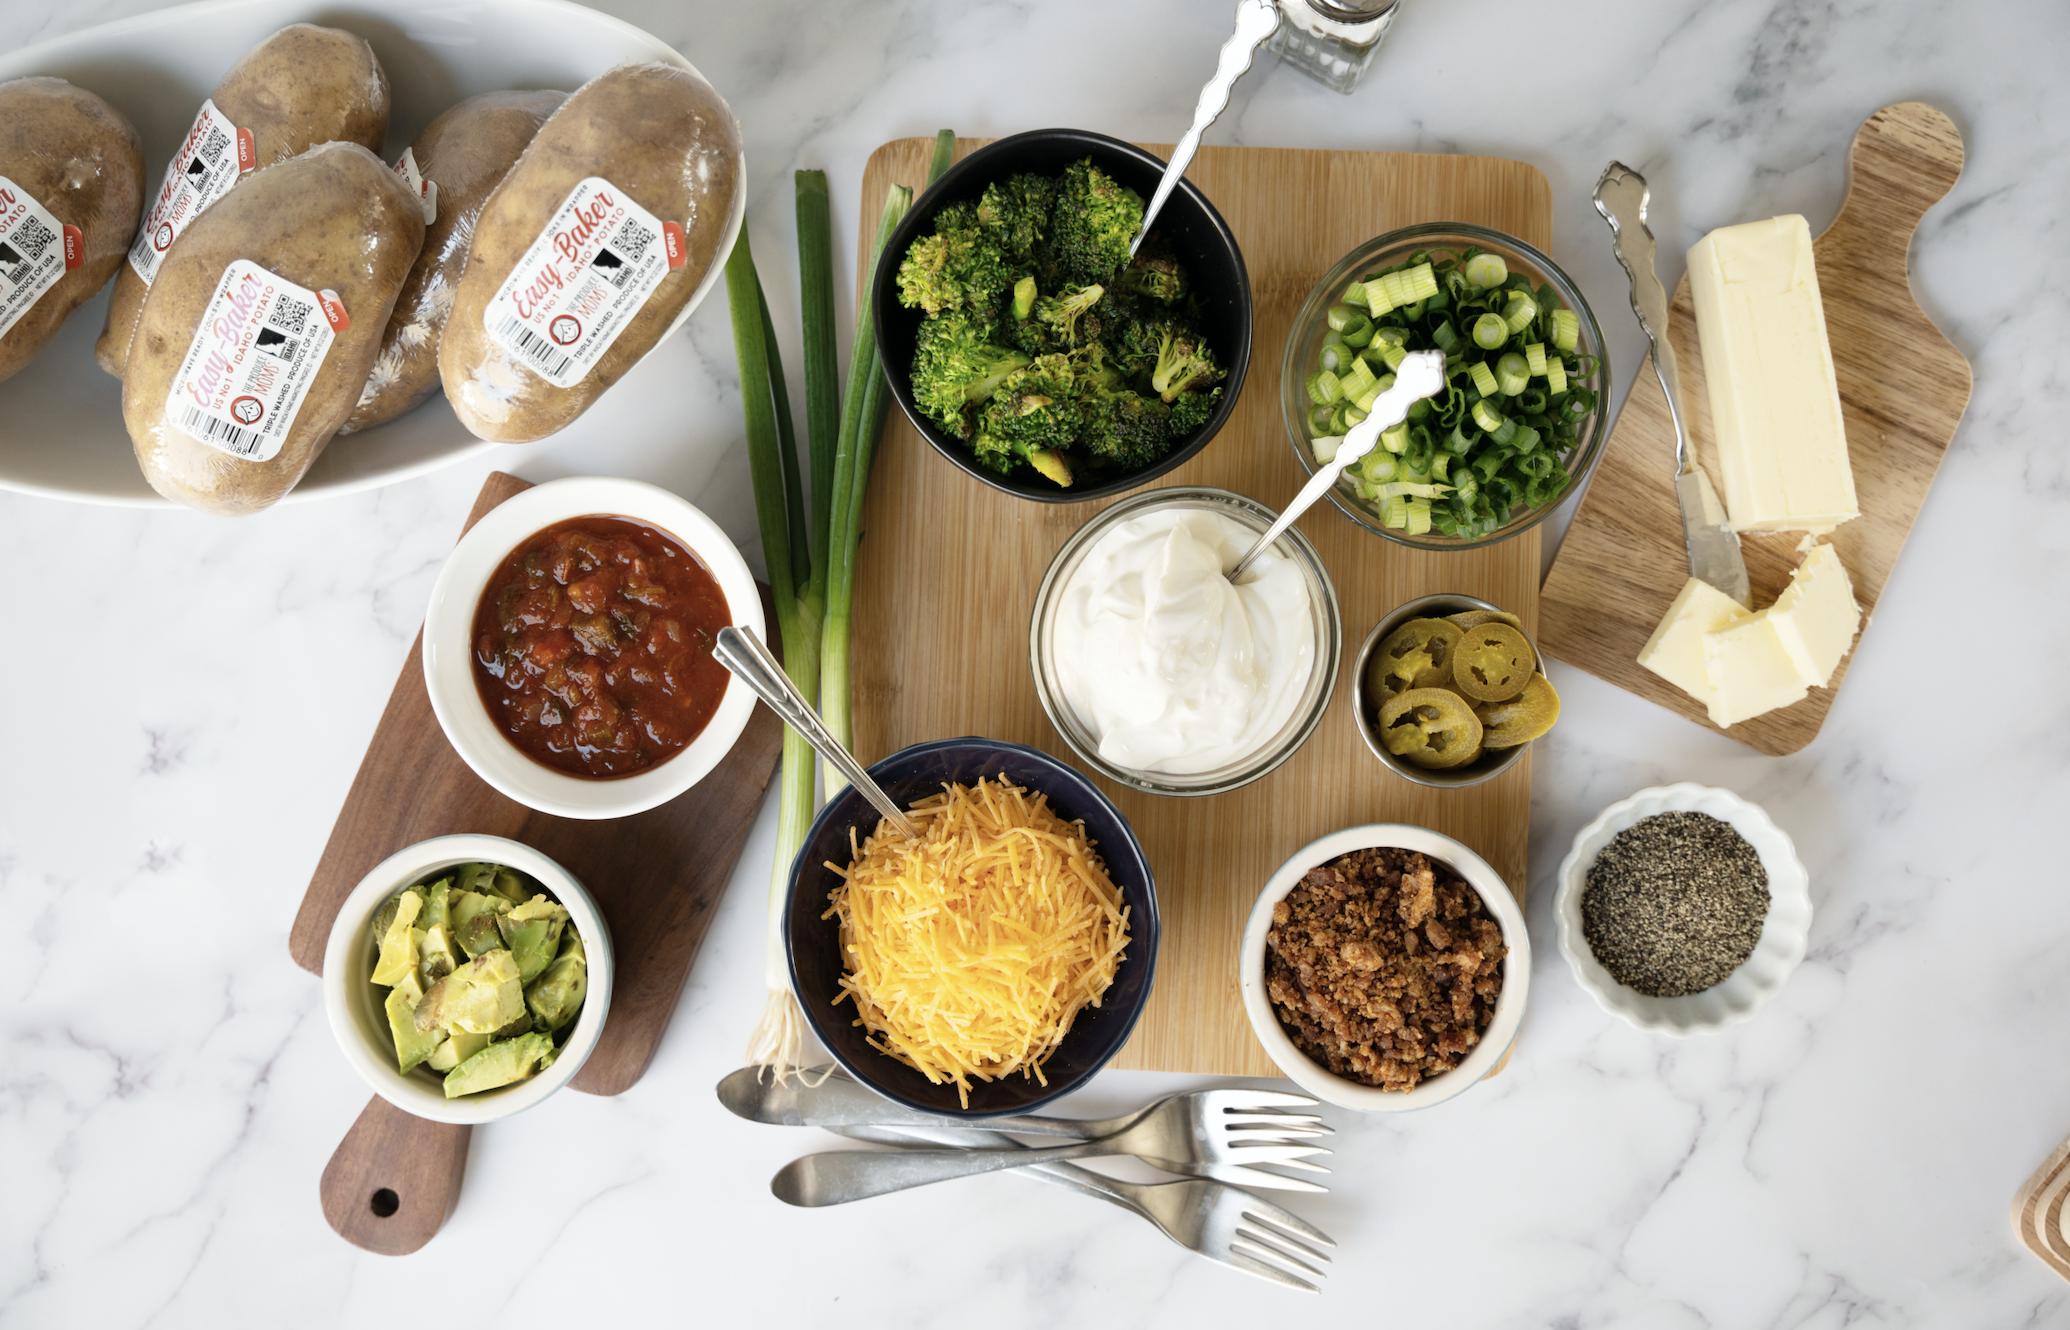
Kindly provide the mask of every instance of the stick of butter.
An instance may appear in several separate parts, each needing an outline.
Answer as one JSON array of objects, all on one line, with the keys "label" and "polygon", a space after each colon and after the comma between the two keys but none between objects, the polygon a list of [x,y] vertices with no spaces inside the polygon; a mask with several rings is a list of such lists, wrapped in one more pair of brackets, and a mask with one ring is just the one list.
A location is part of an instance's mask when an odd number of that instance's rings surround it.
[{"label": "stick of butter", "polygon": [[1810,686],[1783,643],[1771,610],[1764,610],[1704,635],[1703,642],[1709,695],[1705,699],[1711,722],[1721,728],[1803,700]]},{"label": "stick of butter", "polygon": [[1732,530],[1828,530],[1859,515],[1837,387],[1807,223],[1801,215],[1790,215],[1713,230],[1688,252],[1688,265],[1719,465]]},{"label": "stick of butter", "polygon": [[1692,575],[1685,584],[1638,657],[1637,662],[1709,706],[1713,698],[1707,674],[1704,641],[1707,634],[1748,616],[1746,609],[1714,587]]},{"label": "stick of butter", "polygon": [[1776,621],[1778,635],[1801,675],[1815,686],[1825,687],[1850,648],[1860,624],[1860,614],[1846,569],[1831,544],[1816,544],[1793,573],[1791,583],[1765,613]]}]

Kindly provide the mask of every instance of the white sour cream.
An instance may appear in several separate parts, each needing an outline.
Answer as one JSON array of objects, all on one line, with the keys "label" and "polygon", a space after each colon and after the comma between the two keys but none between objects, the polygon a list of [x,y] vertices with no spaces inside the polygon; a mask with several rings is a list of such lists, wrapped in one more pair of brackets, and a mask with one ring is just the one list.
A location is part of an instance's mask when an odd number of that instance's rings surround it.
[{"label": "white sour cream", "polygon": [[1313,610],[1302,570],[1289,559],[1269,551],[1247,570],[1243,586],[1232,586],[1222,573],[1250,547],[1258,533],[1219,512],[1171,507],[1132,518],[1103,535],[1086,554],[1063,590],[1053,626],[1053,660],[1064,700],[1098,738],[1100,757],[1124,769],[1178,775],[1201,774],[1241,761],[1265,746],[1291,718],[1315,667]]}]

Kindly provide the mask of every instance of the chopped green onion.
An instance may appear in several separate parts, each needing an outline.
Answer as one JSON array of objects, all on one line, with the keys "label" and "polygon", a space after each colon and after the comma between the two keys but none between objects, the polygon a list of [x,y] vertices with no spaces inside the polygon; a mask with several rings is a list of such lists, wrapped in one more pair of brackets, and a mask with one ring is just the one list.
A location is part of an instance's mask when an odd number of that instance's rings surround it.
[{"label": "chopped green onion", "polygon": [[1565,352],[1574,352],[1578,347],[1579,317],[1573,310],[1557,309],[1551,313],[1551,340],[1558,349]]},{"label": "chopped green onion", "polygon": [[1431,530],[1432,512],[1429,500],[1424,498],[1408,500],[1406,515],[1406,529],[1408,534],[1413,535],[1427,534]]},{"label": "chopped green onion", "polygon": [[1482,429],[1491,433],[1500,428],[1506,419],[1492,404],[1490,400],[1485,398],[1473,404],[1472,415],[1477,425]]},{"label": "chopped green onion", "polygon": [[1519,456],[1530,454],[1537,446],[1541,438],[1539,431],[1531,426],[1525,425],[1518,428],[1509,444]]},{"label": "chopped green onion", "polygon": [[1336,454],[1342,443],[1342,437],[1325,435],[1315,438],[1311,445],[1315,459],[1319,465],[1326,465],[1334,460]]},{"label": "chopped green onion", "polygon": [[1346,372],[1352,362],[1358,358],[1358,350],[1340,342],[1324,345],[1320,353],[1319,364],[1323,371],[1340,375]]},{"label": "chopped green onion", "polygon": [[1475,387],[1484,398],[1497,395],[1499,387],[1496,377],[1485,362],[1475,361],[1469,367],[1469,375]]},{"label": "chopped green onion", "polygon": [[1359,476],[1369,484],[1378,484],[1391,481],[1397,472],[1399,464],[1394,456],[1384,451],[1375,451],[1367,455],[1359,464]]},{"label": "chopped green onion", "polygon": [[1506,262],[1498,253],[1479,253],[1465,261],[1463,270],[1467,281],[1484,290],[1501,286],[1508,277]]},{"label": "chopped green onion", "polygon": [[1542,378],[1547,373],[1545,349],[1543,343],[1534,342],[1526,345],[1524,351],[1529,375]]},{"label": "chopped green onion", "polygon": [[1381,344],[1381,357],[1390,370],[1398,370],[1409,353],[1401,343],[1393,342],[1386,342]]},{"label": "chopped green onion", "polygon": [[1338,406],[1335,419],[1342,432],[1348,434],[1350,430],[1367,418],[1368,413],[1348,403],[1343,403]]},{"label": "chopped green onion", "polygon": [[1340,303],[1331,306],[1325,316],[1330,329],[1341,333],[1356,321],[1366,321],[1363,316],[1346,304]]},{"label": "chopped green onion", "polygon": [[1491,432],[1491,437],[1497,445],[1510,446],[1517,435],[1519,427],[1515,421],[1505,418],[1502,423]]},{"label": "chopped green onion", "polygon": [[1409,442],[1409,428],[1405,422],[1382,431],[1380,438],[1381,445],[1388,453],[1401,454],[1407,450]]},{"label": "chopped green onion", "polygon": [[1476,345],[1485,350],[1495,350],[1507,342],[1511,331],[1504,317],[1492,312],[1481,315],[1473,324],[1472,337]]},{"label": "chopped green onion", "polygon": [[1390,298],[1383,280],[1377,277],[1368,280],[1362,284],[1364,302],[1373,316],[1377,317],[1385,314],[1392,310],[1397,302]]},{"label": "chopped green onion", "polygon": [[1496,365],[1496,377],[1498,385],[1503,395],[1513,397],[1521,394],[1528,385],[1529,379],[1528,363],[1525,357],[1514,352],[1507,352],[1500,357]]},{"label": "chopped green onion", "polygon": [[1319,372],[1308,376],[1307,389],[1310,400],[1320,406],[1332,406],[1342,398],[1340,382],[1336,375],[1326,372]]},{"label": "chopped green onion", "polygon": [[1346,290],[1340,303],[1363,308],[1367,305],[1366,284],[1360,280],[1352,283]]},{"label": "chopped green onion", "polygon": [[1546,377],[1548,381],[1548,391],[1556,396],[1567,391],[1567,378],[1563,361],[1556,356],[1549,359],[1546,366]]},{"label": "chopped green onion", "polygon": [[1422,301],[1439,294],[1439,290],[1431,263],[1426,261],[1400,274],[1405,291],[1410,302]]},{"label": "chopped green onion", "polygon": [[1369,364],[1362,357],[1351,360],[1347,369],[1340,379],[1344,397],[1355,397],[1370,389],[1377,381],[1379,376],[1375,374]]},{"label": "chopped green onion", "polygon": [[1340,332],[1345,344],[1356,348],[1362,348],[1368,344],[1372,338],[1374,325],[1362,316],[1355,316],[1355,321]]},{"label": "chopped green onion", "polygon": [[1509,334],[1522,333],[1538,315],[1538,307],[1528,294],[1517,292],[1510,297],[1503,315]]},{"label": "chopped green onion", "polygon": [[1319,432],[1327,432],[1334,414],[1334,410],[1330,406],[1316,405],[1310,408],[1310,425],[1312,430]]},{"label": "chopped green onion", "polygon": [[1409,502],[1406,496],[1397,494],[1384,499],[1383,516],[1384,525],[1392,529],[1406,529],[1409,521]]},{"label": "chopped green onion", "polygon": [[1461,340],[1459,335],[1448,318],[1439,322],[1436,328],[1431,331],[1430,337],[1436,348],[1450,354],[1460,346]]}]

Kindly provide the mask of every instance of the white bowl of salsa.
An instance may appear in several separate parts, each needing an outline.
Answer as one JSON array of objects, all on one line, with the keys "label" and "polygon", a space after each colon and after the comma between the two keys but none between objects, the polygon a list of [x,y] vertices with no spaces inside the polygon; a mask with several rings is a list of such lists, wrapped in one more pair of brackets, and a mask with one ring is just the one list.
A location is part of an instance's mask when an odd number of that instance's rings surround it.
[{"label": "white bowl of salsa", "polygon": [[757,699],[710,656],[711,639],[728,623],[767,637],[758,589],[745,562],[718,526],[685,499],[648,483],[609,477],[575,477],[537,485],[488,512],[458,543],[433,588],[421,647],[427,690],[438,723],[459,755],[480,778],[506,796],[540,812],[576,819],[614,818],[646,811],[690,789],[719,763],[740,737]]}]

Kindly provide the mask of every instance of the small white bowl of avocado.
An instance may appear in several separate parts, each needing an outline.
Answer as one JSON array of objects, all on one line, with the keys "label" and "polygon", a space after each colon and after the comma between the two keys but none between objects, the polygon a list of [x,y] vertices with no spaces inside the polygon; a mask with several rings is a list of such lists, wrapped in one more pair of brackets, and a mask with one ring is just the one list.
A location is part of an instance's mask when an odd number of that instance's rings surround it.
[{"label": "small white bowl of avocado", "polygon": [[323,971],[326,1012],[339,1048],[375,1093],[411,1115],[451,1124],[475,1124],[503,1118],[533,1106],[572,1079],[594,1049],[608,1014],[614,961],[608,928],[587,889],[561,866],[529,846],[500,837],[468,834],[439,837],[410,846],[377,865],[346,898],[330,931]]}]

